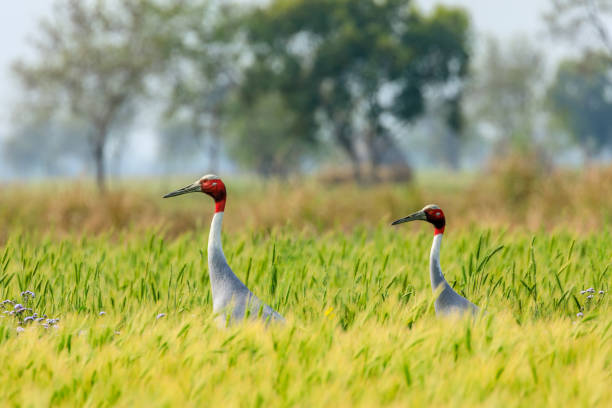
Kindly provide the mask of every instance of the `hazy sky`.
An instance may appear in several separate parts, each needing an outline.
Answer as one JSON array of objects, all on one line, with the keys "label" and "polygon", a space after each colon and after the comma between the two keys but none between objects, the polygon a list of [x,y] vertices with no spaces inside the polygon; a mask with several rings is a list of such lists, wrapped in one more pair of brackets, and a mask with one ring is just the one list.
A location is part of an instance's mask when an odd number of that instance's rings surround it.
[{"label": "hazy sky", "polygon": [[[32,51],[27,43],[27,38],[32,36],[36,31],[38,21],[43,17],[51,14],[53,0],[25,0],[23,1],[4,1],[0,14],[0,83],[2,87],[0,95],[0,141],[7,131],[9,118],[13,104],[18,97],[18,89],[10,71],[11,62],[17,58],[26,55]],[[507,39],[517,34],[524,34],[537,39],[541,45],[550,49],[550,44],[545,37],[542,14],[549,4],[549,0],[514,0],[510,1],[494,0],[417,0],[425,9],[429,9],[436,4],[460,5],[468,9],[472,17],[472,21],[477,34],[488,34]],[[154,147],[150,146],[141,153],[145,156],[151,155]],[[2,166],[0,162],[0,171]]]},{"label": "hazy sky", "polygon": [[10,72],[10,67],[11,63],[14,59],[24,55],[27,51],[26,37],[36,29],[37,21],[43,16],[50,13],[52,2],[51,0],[25,0],[27,1],[3,2],[0,14],[0,107],[0,133],[6,129],[7,116],[11,113],[11,105],[15,98],[17,88],[14,83],[15,81]]},{"label": "hazy sky", "polygon": [[477,32],[491,34],[502,37],[509,37],[518,33],[529,33],[535,35],[543,29],[542,14],[547,8],[550,0],[515,0],[509,1],[505,0],[446,0],[442,1],[428,0],[418,0],[418,3],[429,9],[435,5],[440,3],[444,4],[461,6],[469,10],[476,28]]}]

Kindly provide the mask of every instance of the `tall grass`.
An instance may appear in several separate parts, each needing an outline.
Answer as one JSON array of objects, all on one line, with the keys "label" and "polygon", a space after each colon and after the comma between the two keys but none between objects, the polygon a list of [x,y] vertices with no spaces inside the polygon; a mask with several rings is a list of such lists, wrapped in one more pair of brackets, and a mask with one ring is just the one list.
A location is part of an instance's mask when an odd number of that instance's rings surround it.
[{"label": "tall grass", "polygon": [[[414,228],[358,227],[318,233],[286,224],[268,229],[257,228],[225,235],[224,250],[233,269],[263,299],[289,319],[285,327],[238,326],[219,331],[210,316],[211,304],[205,249],[206,230],[198,228],[171,238],[156,229],[143,233],[129,228],[93,236],[83,233],[58,237],[54,232],[42,237],[23,230],[12,230],[0,250],[0,297],[18,300],[22,290],[34,290],[33,310],[61,318],[59,325],[46,329],[33,322],[18,334],[13,316],[0,317],[0,400],[11,406],[381,406],[529,406],[609,406],[609,386],[612,380],[612,309],[609,298],[611,238],[608,230],[578,235],[562,228],[551,233],[495,228],[448,228],[442,251],[442,265],[451,286],[489,312],[477,321],[436,319],[426,264],[432,235],[425,223]],[[580,291],[591,287],[597,290],[590,300]]]}]

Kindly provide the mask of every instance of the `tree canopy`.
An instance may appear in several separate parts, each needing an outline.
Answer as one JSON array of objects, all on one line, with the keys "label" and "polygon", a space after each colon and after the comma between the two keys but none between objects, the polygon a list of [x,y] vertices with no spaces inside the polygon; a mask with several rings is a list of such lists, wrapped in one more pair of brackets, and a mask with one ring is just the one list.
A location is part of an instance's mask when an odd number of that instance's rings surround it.
[{"label": "tree canopy", "polygon": [[18,61],[13,68],[27,90],[25,103],[28,107],[19,109],[34,112],[34,116],[44,117],[57,121],[67,120],[80,122],[86,130],[84,134],[90,147],[91,157],[95,164],[96,179],[100,189],[104,189],[105,179],[105,151],[109,137],[118,130],[129,125],[133,117],[137,99],[144,94],[147,77],[167,56],[159,52],[173,48],[165,43],[175,38],[164,30],[169,19],[180,10],[180,1],[173,4],[164,3],[164,6],[148,0],[104,0],[93,2],[69,0],[57,3],[53,20],[44,20],[34,43],[37,57],[34,61]]},{"label": "tree canopy", "polygon": [[441,96],[445,123],[457,138],[461,133],[463,85],[470,57],[468,16],[462,9],[439,7],[426,14],[405,0],[274,0],[264,5],[249,4],[238,7],[234,2],[218,0],[109,0],[91,1],[59,0],[52,20],[43,21],[35,43],[36,59],[17,62],[13,68],[27,89],[25,111],[34,112],[36,124],[43,118],[58,123],[64,121],[77,124],[81,132],[72,136],[86,139],[100,189],[104,188],[107,143],[129,127],[138,111],[146,104],[152,87],[160,98],[152,104],[167,108],[159,126],[165,152],[181,152],[182,146],[172,146],[175,136],[207,141],[196,145],[210,147],[209,167],[216,168],[221,137],[237,161],[264,174],[282,174],[300,168],[317,148],[341,150],[351,162],[356,175],[372,175],[370,170],[382,164],[408,165],[399,144],[406,135],[405,125],[422,115],[433,92]]},{"label": "tree canopy", "polygon": [[554,81],[549,91],[549,97],[554,110],[556,112],[558,121],[568,129],[582,148],[587,158],[592,158],[598,154],[601,149],[612,148],[612,59],[606,54],[595,53],[586,55],[578,60],[567,60],[560,64]]},{"label": "tree canopy", "polygon": [[[397,147],[397,141],[389,129],[389,121],[407,122],[414,119],[424,111],[426,88],[461,80],[466,75],[469,58],[468,34],[469,22],[467,15],[460,9],[437,7],[431,15],[425,15],[406,1],[392,0],[381,2],[369,0],[276,0],[248,15],[244,24],[255,60],[246,72],[241,94],[245,101],[256,100],[259,94],[272,91],[278,92],[287,106],[297,116],[295,130],[302,138],[327,137],[343,150],[358,172],[361,165],[372,167],[385,163],[404,163],[405,159]],[[449,110],[448,124],[460,128],[459,108]],[[449,103],[457,105],[461,98],[458,86],[457,91],[448,95]]]},{"label": "tree canopy", "polygon": [[474,66],[473,76],[469,89],[469,103],[466,109],[472,122],[478,126],[493,143],[497,154],[507,153],[511,150],[527,151],[533,148],[535,140],[535,126],[536,118],[541,109],[541,95],[546,89],[541,85],[544,80],[544,55],[528,38],[519,36],[512,39],[510,43],[504,47],[495,38],[488,38],[482,55]]}]

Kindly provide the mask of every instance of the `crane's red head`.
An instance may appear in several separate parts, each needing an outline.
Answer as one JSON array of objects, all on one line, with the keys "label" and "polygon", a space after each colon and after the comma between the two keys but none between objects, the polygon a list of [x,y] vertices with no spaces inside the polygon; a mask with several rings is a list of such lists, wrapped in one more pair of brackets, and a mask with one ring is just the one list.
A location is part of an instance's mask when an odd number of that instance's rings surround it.
[{"label": "crane's red head", "polygon": [[212,197],[215,201],[215,212],[223,212],[225,207],[226,199],[226,189],[224,184],[218,176],[210,174],[204,176],[197,181],[185,187],[165,195],[164,198],[172,197],[188,193],[197,192],[202,192]]},{"label": "crane's red head", "polygon": [[431,204],[426,206],[420,211],[414,213],[406,217],[397,220],[392,223],[392,225],[395,225],[410,221],[421,220],[426,221],[430,223],[434,226],[434,235],[440,234],[444,232],[445,226],[445,217],[443,211],[436,205]]}]

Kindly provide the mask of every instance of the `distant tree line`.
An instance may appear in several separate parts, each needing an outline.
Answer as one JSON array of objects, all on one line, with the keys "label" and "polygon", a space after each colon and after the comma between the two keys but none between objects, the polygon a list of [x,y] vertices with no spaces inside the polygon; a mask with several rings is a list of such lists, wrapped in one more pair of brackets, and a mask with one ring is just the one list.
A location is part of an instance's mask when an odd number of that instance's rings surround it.
[{"label": "distant tree line", "polygon": [[581,148],[587,161],[594,159],[603,151],[609,151],[612,147],[612,36],[610,32],[612,17],[612,0],[551,0],[551,8],[545,17],[552,35],[581,51],[581,57],[562,61],[558,67],[554,80],[548,91],[548,100],[554,114],[554,120],[559,129],[565,130]]},{"label": "distant tree line", "polygon": [[[38,58],[15,63],[14,70],[23,83],[26,97],[17,119],[23,126],[13,137],[21,139],[33,123],[77,123],[79,131],[70,135],[85,141],[101,190],[105,184],[105,160],[109,143],[130,128],[137,111],[153,107],[161,111],[159,127],[164,150],[187,155],[198,146],[207,146],[213,168],[220,144],[224,143],[238,162],[265,175],[285,174],[299,168],[305,160],[321,151],[339,149],[353,166],[356,177],[371,177],[370,170],[385,163],[408,165],[389,123],[409,123],[424,111],[426,88],[463,80],[469,63],[468,16],[460,9],[439,7],[428,16],[407,1],[339,0],[312,0],[272,1],[263,6],[238,4],[218,0],[170,1],[142,0],[112,0],[89,2],[66,0],[58,2],[52,19],[43,20],[34,45]],[[447,95],[448,125],[459,131],[461,92],[459,88]],[[28,146],[13,140],[11,154]]]},{"label": "distant tree line", "polygon": [[582,57],[561,63],[552,84],[544,83],[545,62],[541,50],[524,38],[505,45],[491,38],[479,58],[473,58],[472,33],[467,12],[459,8],[438,6],[427,14],[407,0],[272,0],[262,5],[222,0],[59,0],[52,18],[43,20],[33,43],[37,58],[15,62],[14,71],[24,87],[23,103],[15,110],[15,129],[5,148],[7,159],[21,167],[42,145],[47,156],[40,166],[60,173],[62,165],[82,156],[92,163],[99,189],[105,189],[109,145],[121,146],[142,111],[155,118],[162,155],[186,160],[206,150],[209,170],[216,170],[222,145],[238,164],[264,175],[287,175],[304,167],[305,163],[342,160],[350,165],[355,179],[374,180],[380,166],[410,167],[406,149],[416,148],[418,122],[429,117],[424,133],[448,166],[458,168],[461,146],[488,140],[494,155],[533,147],[557,131],[565,134],[591,158],[611,145],[612,131],[611,51],[604,18],[612,9],[610,0],[552,0],[547,22],[554,36],[576,14],[583,17],[574,37],[562,41],[577,41],[581,27],[594,27],[602,46],[585,50]]}]

